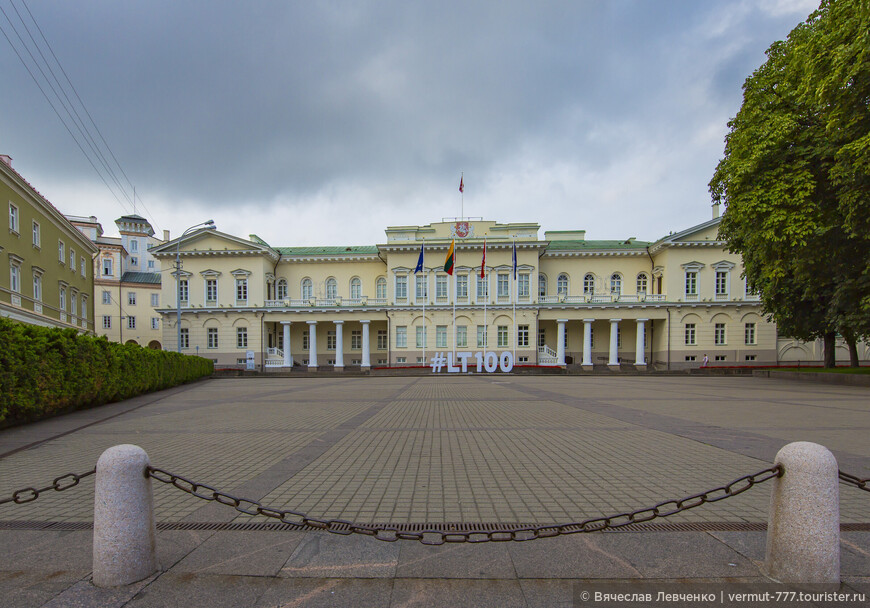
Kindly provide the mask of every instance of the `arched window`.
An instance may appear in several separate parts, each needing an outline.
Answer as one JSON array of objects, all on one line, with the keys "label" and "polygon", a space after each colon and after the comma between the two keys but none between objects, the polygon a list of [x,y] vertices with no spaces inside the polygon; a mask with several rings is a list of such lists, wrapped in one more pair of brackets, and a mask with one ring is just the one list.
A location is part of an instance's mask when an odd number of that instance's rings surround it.
[{"label": "arched window", "polygon": [[387,280],[383,277],[378,277],[376,284],[376,297],[379,299],[386,299],[387,295]]},{"label": "arched window", "polygon": [[621,276],[617,273],[612,273],[610,280],[611,293],[616,294],[621,294]]},{"label": "arched window", "polygon": [[313,296],[313,288],[312,281],[309,277],[302,280],[301,289],[301,298],[304,300],[310,300]]},{"label": "arched window", "polygon": [[288,295],[287,285],[287,281],[284,279],[280,279],[277,283],[277,295],[276,299],[282,300],[287,299]]},{"label": "arched window", "polygon": [[595,284],[594,275],[588,272],[584,277],[583,290],[584,294],[588,295],[592,295],[594,292],[594,286]]},{"label": "arched window", "polygon": [[361,281],[358,277],[354,277],[350,283],[350,299],[361,299]]},{"label": "arched window", "polygon": [[547,279],[545,274],[539,274],[538,279],[538,289],[539,297],[545,297],[547,294]]},{"label": "arched window", "polygon": [[562,295],[562,294],[567,295],[568,293],[568,274],[563,273],[558,276],[557,281],[557,294]]},{"label": "arched window", "polygon": [[335,278],[331,277],[326,280],[326,299],[331,300],[335,299],[337,296],[337,282]]},{"label": "arched window", "polygon": [[645,295],[647,291],[648,285],[648,277],[646,273],[639,273],[637,276],[637,291],[638,295]]}]

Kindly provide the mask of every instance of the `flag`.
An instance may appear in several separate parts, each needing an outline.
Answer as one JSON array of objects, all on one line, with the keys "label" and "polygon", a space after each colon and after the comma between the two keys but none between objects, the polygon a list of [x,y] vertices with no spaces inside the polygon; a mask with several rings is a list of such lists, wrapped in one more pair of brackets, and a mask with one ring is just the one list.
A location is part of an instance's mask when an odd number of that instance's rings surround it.
[{"label": "flag", "polygon": [[481,265],[480,278],[483,279],[485,278],[485,273],[486,245],[486,239],[484,240],[483,251],[483,255]]},{"label": "flag", "polygon": [[464,193],[464,184],[463,177],[465,176],[461,176],[460,184],[459,187],[459,191],[462,193]]},{"label": "flag", "polygon": [[516,282],[517,276],[517,251],[516,244],[514,241],[513,246],[513,254],[512,258],[513,266],[513,277]]},{"label": "flag", "polygon": [[451,244],[448,250],[447,255],[444,266],[444,270],[447,274],[452,276],[453,274],[455,258],[454,248],[455,244],[455,238],[451,243]]},{"label": "flag", "polygon": [[414,271],[415,274],[423,270],[424,258],[424,247],[421,243],[421,248],[417,264]]}]

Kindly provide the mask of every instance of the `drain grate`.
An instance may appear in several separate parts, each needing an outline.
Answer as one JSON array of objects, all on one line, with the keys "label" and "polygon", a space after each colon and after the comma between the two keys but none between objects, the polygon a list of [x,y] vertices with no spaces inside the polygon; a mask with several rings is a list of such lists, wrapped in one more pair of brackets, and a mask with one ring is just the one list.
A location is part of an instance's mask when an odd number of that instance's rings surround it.
[{"label": "drain grate", "polygon": [[[738,531],[745,532],[766,531],[768,525],[764,522],[698,522],[666,523],[647,522],[649,523],[632,524],[616,529],[603,530],[603,533],[648,532],[684,531],[688,532],[727,531]],[[254,531],[312,531],[318,528],[270,522],[261,523],[251,522],[169,522],[163,521],[156,524],[157,530]],[[541,524],[507,523],[398,523],[392,524],[378,523],[368,525],[393,529],[403,532],[420,532],[426,530],[468,532],[485,532],[497,530],[516,530]],[[93,528],[93,522],[6,521],[0,521],[0,530],[24,530],[69,531],[89,530]],[[870,531],[870,523],[842,523],[840,529],[845,532]]]}]

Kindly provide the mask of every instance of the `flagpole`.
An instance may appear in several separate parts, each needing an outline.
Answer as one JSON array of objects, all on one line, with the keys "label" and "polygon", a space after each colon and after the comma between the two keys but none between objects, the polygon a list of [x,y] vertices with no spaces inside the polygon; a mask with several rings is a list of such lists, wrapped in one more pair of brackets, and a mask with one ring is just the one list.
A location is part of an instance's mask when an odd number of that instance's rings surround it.
[{"label": "flagpole", "polygon": [[516,350],[518,338],[517,331],[516,306],[516,302],[518,298],[517,271],[515,255],[516,249],[516,243],[514,239],[513,248],[514,257],[513,262],[513,273],[512,271],[514,291],[513,304],[513,317],[514,333],[513,354],[514,362],[516,365]]},{"label": "flagpole", "polygon": [[487,306],[487,302],[489,298],[488,289],[488,278],[485,272],[486,239],[484,239],[484,247],[481,270],[481,279],[483,280],[484,292],[484,313],[483,317],[484,323],[484,357],[487,347],[488,349],[488,329]]},{"label": "flagpole", "polygon": [[461,215],[460,220],[464,220],[464,172],[461,172],[460,193],[461,191]]},{"label": "flagpole", "polygon": [[427,338],[426,315],[426,301],[428,298],[428,278],[427,271],[424,266],[423,272],[424,284],[424,294],[422,311],[423,319],[423,364],[426,365],[426,348]]}]

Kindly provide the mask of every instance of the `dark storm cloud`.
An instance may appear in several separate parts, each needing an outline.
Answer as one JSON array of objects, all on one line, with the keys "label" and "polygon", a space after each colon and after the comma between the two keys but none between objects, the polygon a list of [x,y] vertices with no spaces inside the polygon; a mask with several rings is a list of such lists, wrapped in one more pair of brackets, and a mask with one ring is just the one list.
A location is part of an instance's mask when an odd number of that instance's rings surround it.
[{"label": "dark storm cloud", "polygon": [[[246,3],[212,2],[86,3],[47,2],[30,7],[132,180],[152,193],[219,206],[301,200],[340,182],[379,190],[399,201],[425,184],[457,181],[459,169],[483,177],[527,154],[538,154],[538,164],[565,163],[582,171],[605,172],[626,155],[644,149],[665,151],[678,148],[715,120],[722,124],[739,107],[741,81],[763,60],[762,50],[805,16],[793,11],[761,11],[756,3],[638,2],[300,2]],[[67,180],[92,171],[6,45],[0,52],[0,66],[7,81],[0,149],[45,172]]]}]

